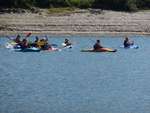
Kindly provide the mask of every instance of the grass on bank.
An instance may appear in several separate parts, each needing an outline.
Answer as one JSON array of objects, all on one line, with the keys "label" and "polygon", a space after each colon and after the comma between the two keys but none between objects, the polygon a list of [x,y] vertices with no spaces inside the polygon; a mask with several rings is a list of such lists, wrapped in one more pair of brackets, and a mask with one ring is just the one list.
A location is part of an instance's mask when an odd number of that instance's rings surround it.
[{"label": "grass on bank", "polygon": [[48,13],[51,14],[58,14],[71,13],[75,11],[75,8],[67,7],[63,8],[52,8],[48,9]]}]

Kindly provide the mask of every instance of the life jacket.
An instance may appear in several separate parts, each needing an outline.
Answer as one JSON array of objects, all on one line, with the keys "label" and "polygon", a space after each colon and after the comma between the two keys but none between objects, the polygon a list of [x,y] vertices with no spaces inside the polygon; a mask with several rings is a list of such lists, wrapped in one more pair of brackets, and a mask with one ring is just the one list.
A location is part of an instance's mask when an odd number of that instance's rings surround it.
[{"label": "life jacket", "polygon": [[45,45],[45,41],[41,40],[37,42],[36,43],[39,48],[43,48],[41,47]]}]

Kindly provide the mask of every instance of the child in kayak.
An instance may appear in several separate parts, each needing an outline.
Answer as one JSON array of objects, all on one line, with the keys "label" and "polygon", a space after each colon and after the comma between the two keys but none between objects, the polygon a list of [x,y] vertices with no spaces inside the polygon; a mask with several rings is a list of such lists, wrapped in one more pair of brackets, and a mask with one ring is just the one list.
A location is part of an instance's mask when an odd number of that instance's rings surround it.
[{"label": "child in kayak", "polygon": [[93,47],[94,50],[99,50],[103,48],[103,46],[101,46],[100,41],[101,40],[97,40]]},{"label": "child in kayak", "polygon": [[125,48],[130,46],[135,44],[134,43],[134,42],[129,40],[129,38],[127,37],[125,37],[124,42],[125,43],[123,43]]},{"label": "child in kayak", "polygon": [[72,43],[67,39],[66,38],[63,44],[64,47],[72,45]]}]

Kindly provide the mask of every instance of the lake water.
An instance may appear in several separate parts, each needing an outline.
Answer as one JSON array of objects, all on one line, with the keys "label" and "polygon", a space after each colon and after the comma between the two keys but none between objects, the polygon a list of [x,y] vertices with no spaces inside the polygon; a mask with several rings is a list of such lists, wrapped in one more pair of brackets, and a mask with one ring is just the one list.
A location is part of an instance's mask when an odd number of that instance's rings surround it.
[{"label": "lake water", "polygon": [[[150,113],[150,42],[150,36],[132,36],[131,38],[141,48],[137,49],[125,49],[119,48],[123,40],[123,39],[119,37],[115,38],[105,36],[101,38],[97,37],[71,36],[67,37],[74,42],[74,48],[70,49],[63,50],[59,52],[49,52],[29,53],[15,52],[5,48],[1,47],[0,50],[0,113]],[[107,47],[116,48],[118,51],[115,53],[83,53],[79,50],[86,48],[90,48],[94,44],[96,39],[100,39],[102,44]],[[56,37],[48,36],[51,37],[49,41],[56,44],[60,45],[66,37],[54,36]],[[0,37],[0,45],[4,45],[8,40]]]}]

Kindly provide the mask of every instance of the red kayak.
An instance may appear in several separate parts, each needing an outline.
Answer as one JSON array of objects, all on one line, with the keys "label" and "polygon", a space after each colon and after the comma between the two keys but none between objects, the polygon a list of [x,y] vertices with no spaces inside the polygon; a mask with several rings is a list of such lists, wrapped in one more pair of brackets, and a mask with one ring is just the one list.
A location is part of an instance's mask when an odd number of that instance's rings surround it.
[{"label": "red kayak", "polygon": [[116,52],[117,50],[118,49],[106,48],[101,48],[97,50],[91,49],[84,49],[80,51],[82,52]]},{"label": "red kayak", "polygon": [[48,50],[44,50],[44,51],[51,52],[56,51],[60,51],[60,49],[58,48],[49,48]]}]

